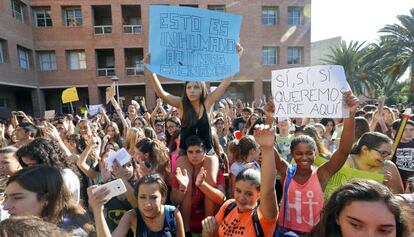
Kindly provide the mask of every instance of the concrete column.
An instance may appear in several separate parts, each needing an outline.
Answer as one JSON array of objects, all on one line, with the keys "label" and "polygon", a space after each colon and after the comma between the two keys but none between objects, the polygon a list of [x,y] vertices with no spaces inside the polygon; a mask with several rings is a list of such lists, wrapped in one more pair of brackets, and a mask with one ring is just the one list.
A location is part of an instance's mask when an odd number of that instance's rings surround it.
[{"label": "concrete column", "polygon": [[31,97],[32,101],[33,113],[35,117],[42,117],[44,116],[44,112],[46,108],[45,103],[45,99],[44,94],[42,90],[38,88],[31,90]]},{"label": "concrete column", "polygon": [[145,98],[148,111],[154,108],[155,108],[156,102],[156,96],[155,92],[152,87],[151,84],[150,86],[148,81],[145,86]]},{"label": "concrete column", "polygon": [[254,91],[253,95],[255,100],[257,101],[261,99],[262,97],[263,99],[263,81],[259,79],[256,79],[253,84],[254,90],[252,91]]},{"label": "concrete column", "polygon": [[96,84],[89,84],[88,87],[88,89],[89,103],[93,105],[95,104],[99,104],[101,103],[105,104],[105,101],[100,101],[100,95],[98,87]]}]

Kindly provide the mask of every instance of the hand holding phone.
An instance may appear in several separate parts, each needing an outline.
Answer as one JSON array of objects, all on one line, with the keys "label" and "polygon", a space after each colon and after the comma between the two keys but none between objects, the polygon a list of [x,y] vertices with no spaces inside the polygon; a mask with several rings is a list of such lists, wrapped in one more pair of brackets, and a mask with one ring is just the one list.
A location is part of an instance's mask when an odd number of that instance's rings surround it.
[{"label": "hand holding phone", "polygon": [[91,191],[94,193],[103,188],[105,188],[110,191],[109,192],[109,193],[106,197],[108,200],[119,195],[124,194],[127,190],[122,180],[123,179],[117,179],[99,186]]}]

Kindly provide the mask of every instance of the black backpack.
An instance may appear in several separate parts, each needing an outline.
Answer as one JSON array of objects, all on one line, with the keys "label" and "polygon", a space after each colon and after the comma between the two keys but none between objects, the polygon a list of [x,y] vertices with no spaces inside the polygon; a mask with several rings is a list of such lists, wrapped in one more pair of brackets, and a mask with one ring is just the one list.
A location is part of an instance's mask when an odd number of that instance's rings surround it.
[{"label": "black backpack", "polygon": [[[257,206],[256,206],[253,211],[253,214],[252,218],[255,231],[257,237],[264,237],[264,235],[262,227],[261,227],[257,212]],[[224,214],[223,221],[229,213],[236,207],[236,203],[234,201],[228,205],[224,212]]]}]

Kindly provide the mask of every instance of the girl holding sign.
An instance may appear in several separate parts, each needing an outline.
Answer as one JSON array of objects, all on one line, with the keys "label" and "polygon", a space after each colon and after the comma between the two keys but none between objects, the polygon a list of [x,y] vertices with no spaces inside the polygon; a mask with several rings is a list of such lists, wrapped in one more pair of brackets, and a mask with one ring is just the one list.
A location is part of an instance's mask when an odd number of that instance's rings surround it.
[{"label": "girl holding sign", "polygon": [[[339,148],[334,152],[330,160],[317,168],[312,166],[316,157],[317,147],[315,142],[311,137],[304,135],[294,138],[291,143],[291,154],[296,164],[296,172],[287,176],[287,171],[289,166],[288,162],[283,159],[275,152],[276,167],[283,183],[285,188],[288,187],[283,193],[277,231],[281,234],[290,231],[296,232],[301,236],[308,236],[314,226],[319,222],[320,214],[324,202],[323,193],[330,178],[333,175],[342,167],[351,151],[353,143],[355,113],[358,107],[359,103],[358,99],[350,92],[346,92],[343,100],[350,110],[349,118],[345,118],[344,127]],[[291,182],[287,181],[288,177],[292,177]]]},{"label": "girl holding sign", "polygon": [[[197,135],[203,139],[206,143],[207,156],[204,162],[203,166],[207,171],[206,182],[215,187],[219,164],[218,158],[214,154],[212,143],[212,139],[209,112],[214,104],[224,93],[230,84],[233,77],[229,77],[223,80],[217,88],[211,93],[208,92],[205,82],[191,81],[187,81],[184,86],[185,90],[182,97],[172,95],[164,90],[156,74],[151,72],[146,66],[144,72],[145,76],[150,79],[152,85],[158,97],[171,106],[177,108],[182,125],[180,133],[180,156],[177,160],[177,166],[182,170],[186,170],[189,177],[193,177],[193,169],[187,157],[185,152],[187,148],[185,144],[186,139],[192,135]],[[186,229],[188,232],[191,206],[191,190],[188,190],[181,205],[181,209]],[[205,199],[205,210],[207,215],[214,215],[216,210],[215,205],[209,199]],[[237,43],[237,50],[241,56],[243,48]],[[144,60],[146,65],[150,62],[148,54]],[[176,195],[174,191],[171,193],[172,201]],[[192,187],[191,183],[187,186]]]}]

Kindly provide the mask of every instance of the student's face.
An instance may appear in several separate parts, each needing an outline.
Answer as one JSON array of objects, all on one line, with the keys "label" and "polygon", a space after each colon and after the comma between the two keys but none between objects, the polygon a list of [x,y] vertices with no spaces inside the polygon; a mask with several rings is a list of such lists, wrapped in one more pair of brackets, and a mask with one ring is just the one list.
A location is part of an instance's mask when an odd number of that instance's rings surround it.
[{"label": "student's face", "polygon": [[391,158],[392,152],[392,143],[382,143],[381,145],[377,147],[372,149],[368,149],[369,151],[367,157],[365,158],[369,160],[368,161],[367,163],[372,166],[383,166],[385,161],[386,160]]},{"label": "student's face", "polygon": [[298,167],[304,168],[308,168],[313,164],[315,157],[315,151],[311,146],[307,144],[302,142],[302,143],[297,144],[293,151],[292,150],[292,155],[296,162]]},{"label": "student's face", "polygon": [[23,128],[19,127],[17,127],[16,130],[16,139],[19,140],[25,140],[29,138],[29,133],[24,130]]},{"label": "student's face", "polygon": [[254,208],[259,197],[259,192],[253,184],[249,181],[246,181],[242,180],[235,183],[234,194],[235,201],[238,209],[241,212],[249,210],[251,210]]},{"label": "student's face", "polygon": [[162,203],[164,202],[164,198],[162,196],[158,185],[154,183],[155,184],[141,184],[138,191],[138,206],[139,210],[143,216],[147,218],[152,219],[156,218],[161,213]]},{"label": "student's face", "polygon": [[0,153],[0,174],[3,175],[8,175],[8,176],[12,175],[18,171],[21,167],[17,159],[14,154],[15,153]]},{"label": "student's face", "polygon": [[163,132],[163,127],[165,127],[161,124],[156,124],[154,128],[154,129],[157,134]]},{"label": "student's face", "polygon": [[190,102],[199,100],[201,96],[202,89],[200,85],[194,82],[188,82],[186,86],[186,92],[187,98],[188,98]]},{"label": "student's face", "polygon": [[332,122],[330,121],[325,125],[326,133],[330,133],[333,129],[333,125],[334,126]]},{"label": "student's face", "polygon": [[4,209],[8,211],[11,216],[36,216],[41,217],[42,210],[47,204],[47,200],[39,200],[36,193],[30,191],[23,188],[16,182],[12,182],[6,187],[5,194]]},{"label": "student's face", "polygon": [[410,124],[406,124],[406,126],[403,133],[402,138],[402,139],[406,141],[410,141],[414,139],[414,126]]},{"label": "student's face", "polygon": [[168,133],[169,133],[169,134],[171,137],[178,128],[178,126],[174,123],[170,121],[169,120],[166,124],[166,128]]},{"label": "student's face", "polygon": [[385,204],[381,202],[363,201],[354,201],[345,207],[339,215],[336,221],[340,228],[341,233],[343,237],[352,237],[356,236],[367,237],[396,237],[396,224],[394,215],[389,211]]},{"label": "student's face", "polygon": [[223,131],[224,127],[224,122],[222,121],[217,121],[215,124],[216,130],[219,131]]},{"label": "student's face", "polygon": [[246,122],[251,114],[250,113],[246,111],[242,111],[241,114],[241,115]]},{"label": "student's face", "polygon": [[199,146],[189,146],[187,149],[187,156],[190,163],[194,166],[200,165],[203,164],[205,156],[205,152],[203,148]]},{"label": "student's face", "polygon": [[110,127],[107,128],[106,136],[107,135],[108,135],[110,139],[115,137],[115,133],[116,135],[115,130],[114,128],[110,126]]},{"label": "student's face", "polygon": [[80,135],[82,136],[86,135],[90,135],[91,131],[90,132],[90,127],[86,124],[88,123],[82,122],[78,124],[79,132]]},{"label": "student's face", "polygon": [[257,114],[252,114],[254,115],[250,116],[250,124],[253,125],[258,119],[259,118]]},{"label": "student's face", "polygon": [[136,115],[137,110],[136,109],[134,105],[129,105],[128,108],[128,115]]}]

